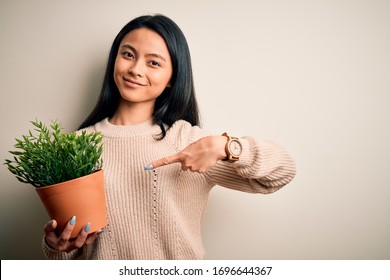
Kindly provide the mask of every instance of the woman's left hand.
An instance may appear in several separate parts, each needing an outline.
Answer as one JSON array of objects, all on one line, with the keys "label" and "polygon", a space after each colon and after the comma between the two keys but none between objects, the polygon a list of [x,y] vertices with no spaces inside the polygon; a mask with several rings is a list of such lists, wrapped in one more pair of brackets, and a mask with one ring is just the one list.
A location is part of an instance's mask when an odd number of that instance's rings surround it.
[{"label": "woman's left hand", "polygon": [[202,138],[186,147],[185,149],[178,153],[174,155],[162,158],[152,162],[152,163],[145,167],[145,170],[149,170],[174,163],[180,163],[183,171],[189,170],[193,172],[197,172],[202,173],[209,171],[217,162],[219,160],[226,158],[227,154],[226,155],[225,146],[228,139],[224,136],[209,136]]}]

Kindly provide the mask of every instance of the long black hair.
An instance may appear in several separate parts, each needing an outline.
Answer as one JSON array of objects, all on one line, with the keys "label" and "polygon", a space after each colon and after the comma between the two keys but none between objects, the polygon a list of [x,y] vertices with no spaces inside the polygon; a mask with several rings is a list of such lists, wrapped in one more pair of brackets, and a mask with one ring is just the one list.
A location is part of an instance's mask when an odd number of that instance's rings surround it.
[{"label": "long black hair", "polygon": [[120,94],[113,77],[116,56],[122,39],[130,32],[135,29],[142,28],[147,28],[159,34],[165,41],[171,58],[173,70],[170,82],[171,87],[166,87],[162,93],[156,100],[153,113],[153,122],[159,125],[162,131],[161,136],[161,140],[165,137],[167,129],[171,127],[176,120],[183,120],[187,121],[193,125],[200,125],[199,112],[195,94],[190,54],[188,45],[184,35],[179,27],[170,19],[163,15],[147,15],[135,18],[124,26],[115,38],[110,51],[103,83],[98,101],[95,107],[79,128],[80,129],[93,125],[107,117],[112,117],[117,109],[120,101]]}]

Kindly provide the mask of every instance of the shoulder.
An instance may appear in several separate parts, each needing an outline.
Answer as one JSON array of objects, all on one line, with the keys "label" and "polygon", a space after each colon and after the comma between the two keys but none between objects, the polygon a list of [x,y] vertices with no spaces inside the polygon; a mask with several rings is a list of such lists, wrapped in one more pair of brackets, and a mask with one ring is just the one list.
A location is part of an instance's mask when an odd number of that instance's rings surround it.
[{"label": "shoulder", "polygon": [[98,132],[99,130],[98,131],[97,127],[102,126],[104,126],[107,121],[107,119],[104,119],[95,124],[81,129],[76,131],[77,134],[79,134],[83,131],[85,131],[87,133]]},{"label": "shoulder", "polygon": [[177,145],[180,149],[185,147],[201,138],[210,135],[198,126],[193,126],[188,122],[184,120],[177,120],[172,126],[167,132],[167,133],[166,137],[171,141]]}]

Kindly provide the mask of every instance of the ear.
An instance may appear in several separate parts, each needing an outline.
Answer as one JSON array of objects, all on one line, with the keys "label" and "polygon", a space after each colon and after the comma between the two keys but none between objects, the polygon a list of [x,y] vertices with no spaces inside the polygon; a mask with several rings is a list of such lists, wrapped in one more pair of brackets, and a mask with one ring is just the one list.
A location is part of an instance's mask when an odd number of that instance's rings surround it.
[{"label": "ear", "polygon": [[171,88],[171,82],[169,81],[166,86],[167,88]]}]

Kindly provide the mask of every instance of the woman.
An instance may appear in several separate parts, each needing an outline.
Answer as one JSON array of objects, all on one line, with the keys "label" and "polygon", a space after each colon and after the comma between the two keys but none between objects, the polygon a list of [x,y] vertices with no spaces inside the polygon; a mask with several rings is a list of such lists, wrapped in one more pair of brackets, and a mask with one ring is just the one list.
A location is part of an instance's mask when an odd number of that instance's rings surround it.
[{"label": "woman", "polygon": [[199,128],[199,116],[194,90],[189,49],[180,28],[170,19],[161,15],[140,17],[131,21],[119,32],[112,45],[100,98],[95,108],[79,128],[88,131],[100,131],[104,137],[104,151],[103,156],[108,219],[108,226],[98,233],[88,234],[89,224],[81,231],[76,239],[68,239],[78,218],[74,216],[60,235],[55,235],[56,221],[52,220],[44,226],[43,251],[49,259],[205,259],[205,254],[201,236],[201,220],[210,190],[216,185],[251,193],[271,193],[290,182],[295,174],[295,163],[284,149],[272,142],[258,141],[250,137],[235,138],[227,135],[209,135]]}]

